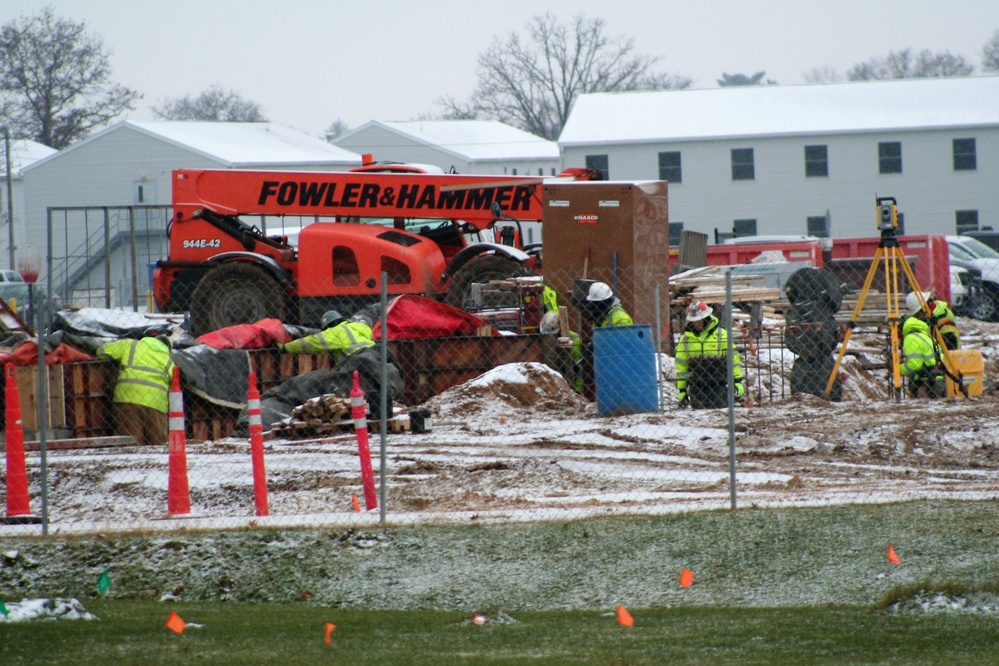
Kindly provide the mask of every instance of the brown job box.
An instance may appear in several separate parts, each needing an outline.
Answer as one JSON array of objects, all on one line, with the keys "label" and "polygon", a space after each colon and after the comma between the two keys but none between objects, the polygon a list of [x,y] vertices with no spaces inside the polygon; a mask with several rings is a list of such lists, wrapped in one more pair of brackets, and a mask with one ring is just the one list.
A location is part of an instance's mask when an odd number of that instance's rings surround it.
[{"label": "brown job box", "polygon": [[[583,278],[602,281],[614,288],[622,304],[637,324],[655,325],[655,293],[658,286],[662,321],[668,322],[669,245],[667,184],[664,180],[638,182],[584,182],[544,185],[543,250],[545,284],[557,290],[560,304],[568,305],[572,295],[574,279]],[[577,327],[578,315],[572,312],[571,327]]]}]

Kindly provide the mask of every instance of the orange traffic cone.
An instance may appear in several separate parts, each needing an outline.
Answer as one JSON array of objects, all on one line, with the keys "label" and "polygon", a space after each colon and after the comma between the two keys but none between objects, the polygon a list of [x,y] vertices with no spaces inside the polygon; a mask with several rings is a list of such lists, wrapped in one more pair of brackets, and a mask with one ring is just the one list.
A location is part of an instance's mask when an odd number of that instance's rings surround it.
[{"label": "orange traffic cone", "polygon": [[26,467],[23,428],[18,389],[16,383],[15,366],[9,362],[5,367],[6,471],[6,519],[0,521],[7,524],[40,522],[40,518],[31,514],[29,488]]},{"label": "orange traffic cone", "polygon": [[619,625],[628,627],[632,627],[634,624],[634,619],[624,606],[619,605],[616,609],[617,620]]},{"label": "orange traffic cone", "polygon": [[366,414],[367,408],[363,392],[360,387],[358,370],[353,372],[353,385],[350,393],[351,401],[351,413],[354,423],[360,461],[365,508],[369,510],[377,508],[377,500],[371,458]]},{"label": "orange traffic cone", "polygon": [[255,373],[251,371],[248,376],[248,387],[247,398],[249,427],[256,513],[257,516],[268,516],[269,512],[263,442],[263,432],[260,402],[260,395],[256,385],[256,378]]},{"label": "orange traffic cone", "polygon": [[180,385],[180,370],[175,366],[173,370],[172,383],[169,399],[169,445],[168,464],[168,515],[184,515],[190,513],[190,500],[186,456],[186,440],[183,407],[183,397]]}]

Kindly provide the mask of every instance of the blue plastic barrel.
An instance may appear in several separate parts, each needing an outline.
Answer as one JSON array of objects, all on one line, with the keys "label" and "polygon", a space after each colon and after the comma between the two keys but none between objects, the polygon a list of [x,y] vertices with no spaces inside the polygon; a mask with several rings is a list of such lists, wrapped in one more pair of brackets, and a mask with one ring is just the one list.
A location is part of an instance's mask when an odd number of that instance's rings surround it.
[{"label": "blue plastic barrel", "polygon": [[595,388],[598,412],[602,416],[606,416],[657,411],[659,402],[653,335],[650,325],[599,328],[593,331],[593,345]]}]

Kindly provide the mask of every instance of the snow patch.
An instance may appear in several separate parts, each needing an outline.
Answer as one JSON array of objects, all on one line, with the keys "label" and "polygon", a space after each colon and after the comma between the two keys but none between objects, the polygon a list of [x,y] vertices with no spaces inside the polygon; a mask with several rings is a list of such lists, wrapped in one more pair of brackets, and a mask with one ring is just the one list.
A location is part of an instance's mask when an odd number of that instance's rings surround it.
[{"label": "snow patch", "polygon": [[24,622],[38,620],[94,620],[99,619],[86,610],[80,601],[74,598],[40,598],[36,599],[23,599],[18,603],[6,603],[7,615],[0,614],[0,622]]}]

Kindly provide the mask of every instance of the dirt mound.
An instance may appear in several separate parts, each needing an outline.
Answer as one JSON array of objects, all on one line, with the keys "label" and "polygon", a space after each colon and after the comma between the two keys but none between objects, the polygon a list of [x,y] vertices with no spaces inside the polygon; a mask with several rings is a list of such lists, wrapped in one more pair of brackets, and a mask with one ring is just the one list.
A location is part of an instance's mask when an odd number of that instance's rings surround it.
[{"label": "dirt mound", "polygon": [[544,364],[531,362],[506,364],[493,369],[473,380],[452,388],[431,399],[426,405],[440,418],[466,418],[497,409],[537,412],[556,412],[562,415],[584,412],[589,403],[572,389],[562,375]]}]

